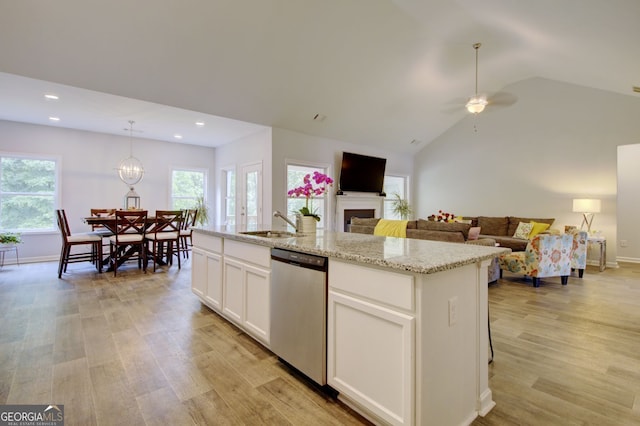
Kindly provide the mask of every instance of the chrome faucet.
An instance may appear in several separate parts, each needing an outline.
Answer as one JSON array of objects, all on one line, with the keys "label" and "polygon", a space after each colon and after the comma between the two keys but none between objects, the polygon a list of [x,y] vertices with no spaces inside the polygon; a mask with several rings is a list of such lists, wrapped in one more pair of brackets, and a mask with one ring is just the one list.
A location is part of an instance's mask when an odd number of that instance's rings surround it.
[{"label": "chrome faucet", "polygon": [[295,224],[280,212],[276,210],[276,211],[273,212],[273,216],[275,217],[279,217],[285,221],[293,227],[296,232],[298,232],[298,228],[297,228],[296,224]]}]

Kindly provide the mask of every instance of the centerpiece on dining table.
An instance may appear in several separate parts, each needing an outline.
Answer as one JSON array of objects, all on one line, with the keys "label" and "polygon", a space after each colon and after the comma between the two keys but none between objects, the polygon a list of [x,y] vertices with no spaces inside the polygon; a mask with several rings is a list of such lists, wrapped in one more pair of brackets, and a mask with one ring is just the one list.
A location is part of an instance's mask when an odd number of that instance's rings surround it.
[{"label": "centerpiece on dining table", "polygon": [[303,185],[292,189],[287,192],[289,197],[305,197],[305,205],[296,212],[296,224],[297,232],[305,234],[311,234],[316,232],[317,223],[320,221],[320,216],[317,212],[317,208],[313,209],[313,198],[323,196],[327,189],[333,184],[334,180],[328,176],[317,171],[314,171],[313,174],[306,174],[303,179]]}]

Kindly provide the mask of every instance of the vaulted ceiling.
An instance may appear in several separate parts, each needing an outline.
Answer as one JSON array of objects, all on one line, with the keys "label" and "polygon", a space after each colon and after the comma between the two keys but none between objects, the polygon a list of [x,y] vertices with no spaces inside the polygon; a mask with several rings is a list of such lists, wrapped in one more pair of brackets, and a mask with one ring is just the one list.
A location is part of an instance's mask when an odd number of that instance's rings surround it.
[{"label": "vaulted ceiling", "polygon": [[[478,89],[491,95],[485,114],[523,100],[501,91],[512,84],[535,76],[638,97],[631,86],[640,86],[640,0],[548,0],[526,1],[500,0],[152,0],[89,2],[85,0],[25,0],[0,2],[0,119],[48,124],[50,115],[61,116],[56,125],[117,134],[133,119],[144,137],[175,141],[174,134],[183,134],[182,142],[216,146],[270,125],[322,137],[415,153],[465,116],[464,102],[474,93],[475,63],[473,43],[480,42]],[[46,91],[60,93],[59,101],[45,101],[42,96]],[[194,121],[206,121],[205,127],[195,129]]]}]

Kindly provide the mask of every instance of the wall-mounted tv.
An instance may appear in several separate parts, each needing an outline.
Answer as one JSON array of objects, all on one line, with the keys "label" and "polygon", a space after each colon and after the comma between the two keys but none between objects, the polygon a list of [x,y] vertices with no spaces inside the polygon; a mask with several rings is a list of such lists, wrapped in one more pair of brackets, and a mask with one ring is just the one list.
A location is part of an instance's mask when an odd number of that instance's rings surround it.
[{"label": "wall-mounted tv", "polygon": [[383,186],[386,163],[386,159],[346,152],[343,152],[339,185],[339,191],[368,192],[383,194]]}]

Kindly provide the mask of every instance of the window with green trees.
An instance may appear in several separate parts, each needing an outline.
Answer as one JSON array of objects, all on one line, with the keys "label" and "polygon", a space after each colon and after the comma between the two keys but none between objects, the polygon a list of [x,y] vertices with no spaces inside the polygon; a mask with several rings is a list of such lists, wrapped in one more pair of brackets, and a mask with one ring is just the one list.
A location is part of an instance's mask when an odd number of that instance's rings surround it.
[{"label": "window with green trees", "polygon": [[384,201],[384,210],[383,217],[387,219],[403,219],[400,215],[395,212],[393,206],[394,202],[398,197],[403,200],[407,200],[408,196],[408,176],[403,176],[385,175],[384,179],[383,190],[386,194]]},{"label": "window with green trees", "polygon": [[[317,171],[323,174],[328,174],[328,167],[320,165],[303,164],[287,163],[287,192],[304,184],[304,177],[308,174],[312,174]],[[327,223],[331,220],[328,216],[328,193],[325,193],[319,196],[314,196],[309,202],[309,207],[310,211],[320,216],[320,221],[316,226],[321,229],[327,227]],[[303,197],[287,196],[287,215],[295,224],[295,215],[300,209],[306,205],[306,199]]]},{"label": "window with green trees", "polygon": [[172,171],[171,198],[171,208],[177,210],[181,210],[194,208],[198,203],[198,199],[206,197],[206,171],[198,170],[175,169]]},{"label": "window with green trees", "polygon": [[0,153],[0,230],[7,231],[50,231],[56,228],[54,213],[57,202],[58,185],[57,172],[58,163],[56,159],[6,154]]}]

